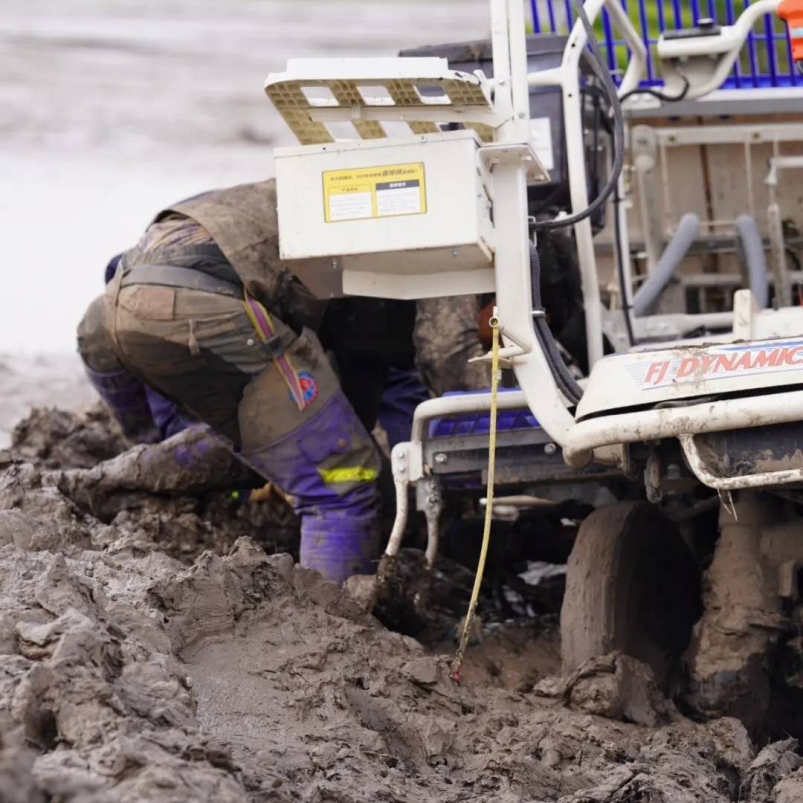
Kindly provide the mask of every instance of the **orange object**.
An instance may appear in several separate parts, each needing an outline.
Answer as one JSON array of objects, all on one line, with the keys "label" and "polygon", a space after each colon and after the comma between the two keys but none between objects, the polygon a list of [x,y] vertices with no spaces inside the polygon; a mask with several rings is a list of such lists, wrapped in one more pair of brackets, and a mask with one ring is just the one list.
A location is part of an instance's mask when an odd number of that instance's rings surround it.
[{"label": "orange object", "polygon": [[492,330],[490,324],[490,320],[493,315],[493,310],[496,304],[495,296],[487,305],[480,310],[478,324],[478,338],[485,348],[490,348],[492,337]]},{"label": "orange object", "polygon": [[777,15],[787,23],[792,46],[793,58],[797,61],[803,61],[803,0],[784,0],[780,4],[777,10]]}]

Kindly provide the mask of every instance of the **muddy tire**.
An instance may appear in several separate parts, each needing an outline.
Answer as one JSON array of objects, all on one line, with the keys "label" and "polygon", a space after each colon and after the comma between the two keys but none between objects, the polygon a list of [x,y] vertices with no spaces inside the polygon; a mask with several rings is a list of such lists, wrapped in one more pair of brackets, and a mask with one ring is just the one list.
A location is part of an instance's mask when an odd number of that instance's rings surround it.
[{"label": "muddy tire", "polygon": [[562,658],[564,672],[572,671],[589,658],[617,650],[650,664],[660,687],[667,689],[678,661],[688,645],[694,623],[701,613],[699,573],[691,554],[674,525],[651,504],[644,502],[620,502],[595,510],[581,525],[568,564],[566,590],[561,613]]}]

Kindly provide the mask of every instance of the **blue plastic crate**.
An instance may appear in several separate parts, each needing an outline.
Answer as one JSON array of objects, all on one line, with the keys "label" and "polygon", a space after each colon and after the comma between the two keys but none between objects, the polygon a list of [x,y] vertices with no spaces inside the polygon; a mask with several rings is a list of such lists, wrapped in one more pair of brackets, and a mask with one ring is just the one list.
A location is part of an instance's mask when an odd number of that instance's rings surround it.
[{"label": "blue plastic crate", "polygon": [[[642,86],[661,86],[663,82],[659,73],[659,61],[656,57],[654,47],[662,31],[691,27],[701,18],[709,17],[724,25],[733,23],[750,4],[750,0],[619,0],[640,33],[648,51],[647,76],[642,82]],[[731,89],[798,86],[803,81],[803,77],[796,72],[786,25],[774,15],[766,15],[763,20],[755,25],[730,76],[722,87]],[[567,32],[574,17],[571,0],[530,0],[534,33]],[[600,46],[617,81],[621,79],[617,72],[617,66],[623,62],[627,49],[625,42],[616,36],[607,12],[603,11],[601,20],[597,23]]]},{"label": "blue plastic crate", "polygon": [[[486,412],[480,412],[455,415],[431,420],[429,427],[429,438],[436,438],[488,434],[490,429],[490,414]],[[528,408],[523,410],[499,410],[497,416],[497,431],[499,432],[538,428],[539,424]],[[444,394],[448,396],[460,396],[478,392],[486,393],[489,391],[460,391]],[[520,388],[500,388],[500,393],[518,390]]]}]

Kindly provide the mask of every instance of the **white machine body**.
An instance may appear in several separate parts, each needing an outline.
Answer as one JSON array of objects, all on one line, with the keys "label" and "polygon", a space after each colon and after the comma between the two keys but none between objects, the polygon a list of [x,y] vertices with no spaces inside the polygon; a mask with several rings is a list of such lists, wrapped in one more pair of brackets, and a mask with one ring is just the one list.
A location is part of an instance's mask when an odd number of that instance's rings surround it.
[{"label": "white machine body", "polygon": [[[803,469],[757,469],[752,475],[718,475],[700,455],[697,440],[707,434],[803,421],[803,309],[757,312],[749,290],[725,322],[733,331],[708,338],[709,343],[687,343],[603,358],[602,311],[591,226],[587,218],[573,225],[583,289],[589,362],[594,368],[577,410],[558,388],[554,368],[534,326],[530,272],[527,187],[543,171],[530,142],[528,86],[557,86],[562,91],[572,211],[588,207],[583,125],[580,106],[579,59],[587,44],[586,30],[578,20],[571,29],[560,67],[528,74],[523,6],[519,0],[490,0],[495,79],[454,72],[440,59],[290,62],[286,73],[267,77],[266,91],[305,147],[280,150],[276,155],[281,253],[289,263],[327,265],[326,272],[342,274],[345,293],[407,299],[495,290],[504,344],[500,357],[515,373],[529,408],[571,466],[581,469],[594,461],[627,468],[627,445],[678,438],[691,468],[701,482],[720,490],[803,482]],[[758,0],[737,21],[715,33],[682,40],[663,38],[657,50],[666,60],[667,89],[679,81],[691,99],[713,91],[727,74],[758,15],[774,11],[780,0]],[[406,515],[406,485],[425,477],[421,421],[456,410],[454,399],[430,400],[417,411],[411,443],[397,445],[392,456],[398,508],[388,554],[398,548]],[[605,7],[632,54],[618,91],[621,98],[638,85],[648,59],[644,45],[619,0],[586,0],[583,7],[592,26]],[[339,142],[327,125],[345,122],[352,124],[358,139]],[[407,124],[409,136],[387,140],[383,121]],[[460,408],[487,409],[488,395],[479,394],[460,402]],[[328,89],[333,98],[311,99],[308,89]],[[462,123],[467,131],[443,132],[443,123]],[[367,90],[380,86],[387,95],[371,100]],[[420,88],[437,85],[442,92],[436,99]],[[630,287],[629,264],[625,258],[625,287]]]},{"label": "white machine body", "polygon": [[718,89],[732,69],[742,45],[753,26],[764,14],[773,13],[778,7],[780,0],[759,0],[751,5],[745,4],[744,10],[733,25],[717,26],[709,19],[696,36],[670,38],[665,34],[660,37],[656,50],[662,62],[666,91],[670,94],[681,92],[685,80],[689,82],[688,91],[683,95],[687,99],[700,98]]},{"label": "white machine body", "polygon": [[698,346],[675,347],[606,357],[594,366],[586,391],[577,409],[576,417],[578,421],[606,412],[681,400],[692,400],[702,397],[720,397],[725,394],[759,392],[784,386],[803,385],[803,336],[758,341],[723,343]]},{"label": "white machine body", "polygon": [[283,148],[275,150],[281,258],[303,275],[304,262],[314,261],[317,270],[324,270],[322,260],[328,260],[328,273],[342,276],[342,291],[347,294],[404,299],[472,293],[491,292],[495,290],[491,176],[480,156],[481,141],[474,131],[465,130],[397,139],[385,138]]}]

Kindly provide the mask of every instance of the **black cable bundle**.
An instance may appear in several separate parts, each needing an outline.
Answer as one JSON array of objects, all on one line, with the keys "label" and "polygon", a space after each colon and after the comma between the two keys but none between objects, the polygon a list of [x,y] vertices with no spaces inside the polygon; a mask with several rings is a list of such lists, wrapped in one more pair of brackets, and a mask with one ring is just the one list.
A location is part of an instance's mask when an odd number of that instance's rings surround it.
[{"label": "black cable bundle", "polygon": [[[614,158],[611,174],[606,185],[595,200],[583,211],[571,216],[557,220],[535,222],[532,227],[536,230],[551,230],[573,225],[587,218],[604,204],[617,187],[624,160],[624,120],[616,88],[602,57],[592,27],[580,1],[574,0],[576,11],[585,29],[611,108],[614,124]],[[530,260],[532,280],[534,326],[537,337],[549,364],[551,372],[558,388],[571,403],[576,405],[582,397],[583,391],[563,361],[554,338],[546,320],[541,300],[540,261],[536,246],[531,243]],[[625,309],[629,333],[631,329],[628,310]],[[620,272],[620,282],[624,273]]]},{"label": "black cable bundle", "polygon": [[612,112],[614,124],[614,158],[611,174],[606,185],[595,200],[584,210],[574,215],[556,220],[539,221],[534,224],[535,230],[550,230],[570,226],[580,222],[591,215],[604,204],[616,188],[623,166],[625,145],[624,124],[623,115],[616,88],[601,54],[592,28],[581,2],[574,0],[575,9],[585,29]]},{"label": "black cable bundle", "polygon": [[530,261],[532,281],[534,326],[537,338],[547,358],[551,372],[559,389],[572,404],[577,404],[582,397],[583,391],[567,367],[560,354],[554,338],[546,320],[541,300],[540,281],[540,260],[536,246],[530,243]]}]

